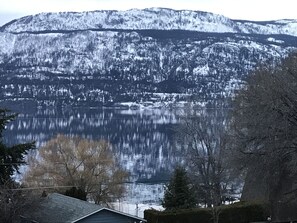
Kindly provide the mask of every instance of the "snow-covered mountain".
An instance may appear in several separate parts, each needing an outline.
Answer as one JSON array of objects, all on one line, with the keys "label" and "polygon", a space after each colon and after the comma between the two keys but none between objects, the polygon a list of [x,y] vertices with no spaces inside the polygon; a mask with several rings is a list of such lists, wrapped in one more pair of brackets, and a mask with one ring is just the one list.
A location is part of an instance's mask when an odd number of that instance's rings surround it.
[{"label": "snow-covered mountain", "polygon": [[194,98],[202,102],[210,102],[215,98],[221,98],[228,97],[235,89],[239,88],[243,78],[258,65],[266,62],[273,63],[297,48],[297,20],[284,20],[260,22],[231,20],[225,17],[206,12],[192,11],[180,11],[158,8],[141,10],[117,11],[100,11],[77,13],[70,12],[64,13],[44,13],[15,20],[0,28],[0,92],[2,103],[20,101],[36,105],[58,105],[97,106],[118,103],[126,104],[132,102],[158,105],[170,102],[183,101]]},{"label": "snow-covered mountain", "polygon": [[143,10],[133,9],[126,11],[103,11],[81,12],[44,13],[32,16],[27,16],[17,20],[13,21],[2,27],[2,31],[17,33],[28,32],[58,31],[89,30],[111,29],[134,30],[149,30],[153,29],[160,30],[186,30],[204,32],[216,32],[220,33],[224,32],[254,34],[285,34],[297,36],[297,20],[283,20],[260,22],[232,20],[224,16],[206,12],[183,10],[175,10],[164,8],[151,8]]}]

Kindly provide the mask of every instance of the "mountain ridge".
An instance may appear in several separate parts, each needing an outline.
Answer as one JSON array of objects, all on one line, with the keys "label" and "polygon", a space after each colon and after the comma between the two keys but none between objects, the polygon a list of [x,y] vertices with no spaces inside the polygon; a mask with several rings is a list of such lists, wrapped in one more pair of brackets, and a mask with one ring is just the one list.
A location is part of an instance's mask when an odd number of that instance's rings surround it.
[{"label": "mountain ridge", "polygon": [[[80,22],[76,24],[73,19],[73,13],[62,13],[62,18],[59,13],[43,14],[44,20],[40,20],[40,15],[32,16],[30,20],[22,19],[9,23],[1,28],[0,35],[0,103],[6,103],[15,104],[16,101],[37,106],[92,106],[142,104],[152,106],[165,106],[179,102],[183,103],[190,100],[196,100],[201,104],[210,103],[214,100],[228,98],[241,86],[245,77],[258,66],[262,63],[276,64],[280,59],[297,49],[297,36],[285,34],[294,34],[295,29],[289,29],[282,33],[271,34],[271,22],[261,22],[268,28],[260,29],[254,34],[255,27],[248,22],[233,27],[238,28],[238,32],[225,32],[233,20],[205,12],[181,11],[158,9],[150,10],[132,10],[120,13],[128,13],[127,22],[120,22],[120,17],[112,10],[107,23],[114,19],[113,27],[87,28],[91,21],[95,21],[93,14],[98,12],[80,13]],[[176,13],[184,13],[182,18],[186,27],[191,28],[193,24],[201,24],[199,30],[184,30],[179,24],[176,29],[170,29],[176,20]],[[157,30],[142,24],[152,24],[159,15],[163,18],[169,17],[164,23],[158,23]],[[293,28],[296,22],[289,20],[282,20],[277,22],[288,26]],[[213,27],[221,27],[221,21],[225,21],[225,28],[213,31]],[[207,27],[210,21],[218,21],[215,26]],[[158,16],[147,19],[153,13]],[[103,22],[101,12],[98,15]],[[67,24],[69,29],[64,29]],[[196,14],[197,20],[193,19]],[[239,32],[241,30],[250,32]],[[55,22],[51,21],[58,18]]]},{"label": "mountain ridge", "polygon": [[297,20],[289,19],[266,21],[233,20],[221,15],[208,12],[185,10],[176,10],[165,8],[148,8],[143,10],[137,9],[133,9],[125,11],[107,10],[101,10],[86,12],[72,12],[50,13],[42,13],[31,16],[26,16],[3,25],[0,29],[1,31],[18,33],[28,31],[60,30],[93,29],[119,29],[123,30],[156,29],[168,30],[173,29],[187,30],[205,32],[226,32],[239,33],[262,34],[284,34],[297,36]]}]

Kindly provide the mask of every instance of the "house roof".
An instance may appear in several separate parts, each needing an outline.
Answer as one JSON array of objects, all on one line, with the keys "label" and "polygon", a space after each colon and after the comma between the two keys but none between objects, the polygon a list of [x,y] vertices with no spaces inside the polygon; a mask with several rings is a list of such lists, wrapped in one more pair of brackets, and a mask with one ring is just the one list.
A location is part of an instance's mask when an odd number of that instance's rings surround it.
[{"label": "house roof", "polygon": [[100,206],[101,205],[94,204],[71,197],[56,193],[51,193],[47,197],[41,198],[41,201],[37,208],[31,213],[31,211],[22,217],[42,223],[44,222],[49,223],[57,223],[61,222],[66,223],[73,223],[99,212],[105,210],[124,215],[138,220],[145,221],[144,219],[140,218],[114,210]]}]

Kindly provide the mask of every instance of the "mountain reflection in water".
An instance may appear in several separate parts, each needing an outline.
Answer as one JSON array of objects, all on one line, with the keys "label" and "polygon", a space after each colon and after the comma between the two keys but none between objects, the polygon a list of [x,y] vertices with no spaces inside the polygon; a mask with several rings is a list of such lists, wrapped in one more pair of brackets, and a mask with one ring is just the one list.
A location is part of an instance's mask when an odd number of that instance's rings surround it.
[{"label": "mountain reflection in water", "polygon": [[119,158],[121,165],[131,173],[131,181],[151,183],[162,182],[168,180],[170,172],[179,158],[179,155],[175,153],[173,146],[174,126],[180,121],[179,111],[167,109],[148,109],[138,110],[110,108],[100,109],[65,109],[61,110],[49,109],[38,109],[29,112],[23,111],[14,122],[10,123],[5,134],[7,143],[20,143],[35,140],[38,147],[59,133],[69,135],[74,135],[96,140],[100,139],[104,139],[112,143],[115,156]]}]

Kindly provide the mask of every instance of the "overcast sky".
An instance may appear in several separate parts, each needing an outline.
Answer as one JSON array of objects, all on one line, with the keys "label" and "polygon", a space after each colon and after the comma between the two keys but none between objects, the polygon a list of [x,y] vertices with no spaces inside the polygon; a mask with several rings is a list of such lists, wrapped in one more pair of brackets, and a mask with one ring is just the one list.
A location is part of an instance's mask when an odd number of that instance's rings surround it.
[{"label": "overcast sky", "polygon": [[0,26],[13,19],[27,15],[36,14],[42,12],[76,11],[88,11],[106,9],[125,10],[133,8],[163,7],[177,9],[185,9],[206,11],[224,15],[233,19],[258,20],[267,20],[282,19],[286,18],[291,19],[297,19],[297,14],[296,10],[297,2],[296,0],[0,0]]}]

